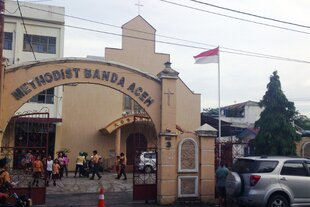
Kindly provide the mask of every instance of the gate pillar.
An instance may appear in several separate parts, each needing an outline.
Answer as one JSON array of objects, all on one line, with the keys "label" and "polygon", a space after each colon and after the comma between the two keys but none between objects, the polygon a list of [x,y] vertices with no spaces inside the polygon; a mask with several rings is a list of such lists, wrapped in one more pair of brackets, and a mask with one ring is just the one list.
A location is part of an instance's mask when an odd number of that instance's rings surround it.
[{"label": "gate pillar", "polygon": [[161,126],[159,135],[158,152],[158,165],[157,196],[157,202],[163,205],[171,204],[175,202],[177,198],[177,144],[176,121],[176,82],[178,78],[178,72],[175,71],[170,67],[172,63],[168,62],[165,65],[165,69],[160,73],[158,75],[162,82],[162,86],[161,121]]},{"label": "gate pillar", "polygon": [[199,182],[200,190],[200,198],[202,202],[207,203],[214,203],[215,199],[215,144],[215,140],[217,136],[217,130],[209,125],[205,124],[199,128],[195,131],[197,134],[200,140],[200,178]]}]

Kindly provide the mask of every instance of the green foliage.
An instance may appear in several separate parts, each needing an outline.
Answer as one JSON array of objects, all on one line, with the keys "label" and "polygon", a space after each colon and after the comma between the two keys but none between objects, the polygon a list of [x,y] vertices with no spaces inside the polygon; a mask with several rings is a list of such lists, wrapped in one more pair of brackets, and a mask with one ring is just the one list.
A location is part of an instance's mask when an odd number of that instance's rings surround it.
[{"label": "green foliage", "polygon": [[255,139],[255,146],[256,154],[261,155],[296,155],[296,148],[295,141],[300,141],[300,136],[296,132],[292,124],[294,118],[296,114],[295,107],[293,102],[288,101],[281,89],[281,84],[276,70],[270,78],[270,81],[267,86],[267,90],[263,98],[260,102],[260,106],[264,107],[264,111],[260,115],[260,119],[255,123],[255,127],[261,128],[259,132]]},{"label": "green foliage", "polygon": [[298,126],[304,130],[310,130],[310,120],[307,116],[303,115],[302,115],[298,113],[295,117],[294,119],[294,123]]},{"label": "green foliage", "polygon": [[213,109],[211,108],[206,108],[208,109],[203,109],[203,112],[207,115],[213,117],[218,117],[219,111],[218,113],[218,108]]}]

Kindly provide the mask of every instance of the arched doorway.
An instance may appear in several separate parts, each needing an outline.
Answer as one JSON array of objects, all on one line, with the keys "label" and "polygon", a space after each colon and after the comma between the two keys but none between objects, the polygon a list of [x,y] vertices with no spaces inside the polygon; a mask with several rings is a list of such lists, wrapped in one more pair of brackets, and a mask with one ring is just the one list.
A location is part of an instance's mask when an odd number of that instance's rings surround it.
[{"label": "arched doorway", "polygon": [[[159,132],[160,126],[160,116],[161,92],[161,80],[155,76],[150,76],[137,70],[124,66],[109,62],[80,59],[66,59],[62,60],[41,61],[43,62],[25,64],[21,66],[13,66],[6,68],[3,83],[5,86],[2,95],[3,98],[1,102],[2,107],[1,116],[0,128],[2,133],[0,140],[1,146],[16,152],[14,149],[20,146],[24,146],[24,142],[29,142],[29,147],[37,147],[32,144],[33,139],[38,137],[34,131],[39,131],[38,127],[29,127],[25,130],[10,130],[5,140],[9,143],[6,145],[3,144],[3,134],[7,129],[11,118],[18,109],[33,96],[47,89],[62,85],[66,85],[66,99],[85,103],[81,109],[72,111],[70,105],[63,102],[63,106],[67,106],[65,110],[67,114],[73,113],[80,116],[74,120],[70,117],[66,116],[66,120],[73,120],[79,130],[79,136],[84,138],[77,141],[72,141],[78,137],[76,136],[67,136],[72,121],[66,121],[67,124],[65,128],[63,124],[55,127],[61,128],[59,138],[54,145],[63,146],[69,146],[73,157],[80,151],[84,151],[91,152],[91,149],[96,149],[106,153],[103,158],[109,157],[108,156],[115,146],[113,142],[114,134],[103,136],[97,133],[102,122],[98,121],[102,116],[115,118],[122,117],[122,121],[127,122],[128,116],[124,119],[121,100],[118,108],[116,108],[112,111],[110,105],[102,106],[98,108],[92,107],[91,101],[83,102],[80,100],[82,95],[89,97],[88,99],[96,98],[96,104],[98,104],[98,100],[103,101],[109,100],[116,97],[128,96],[143,108],[149,120],[147,121],[153,123],[155,131]],[[147,143],[145,135],[134,133],[131,137],[132,143],[140,147],[146,147]],[[98,93],[93,92],[97,89],[108,89],[107,95],[101,99],[98,98]],[[83,136],[83,126],[87,129],[93,130],[93,137]],[[80,88],[84,85],[82,93],[75,94],[70,88]],[[81,118],[90,125],[84,126],[78,124]],[[43,193],[45,192],[44,187],[39,186],[38,188]],[[71,137],[72,140],[66,139],[61,139],[65,137]],[[39,145],[46,145],[46,142],[40,142]],[[132,164],[132,156],[128,156]],[[70,132],[77,134],[75,129]],[[96,85],[96,89],[89,87]],[[111,111],[111,114],[106,115],[104,114]],[[16,160],[15,165],[20,164]],[[96,116],[88,115],[95,113]],[[110,116],[113,112],[115,116]],[[103,145],[104,141],[108,144]],[[71,100],[69,95],[73,96]],[[22,136],[19,132],[23,132]],[[17,155],[12,154],[13,157]]]},{"label": "arched doorway", "polygon": [[134,163],[135,153],[135,149],[138,148],[146,148],[147,146],[147,141],[144,135],[140,133],[134,133],[129,135],[126,141],[126,150],[127,164],[129,165],[133,165]]},{"label": "arched doorway", "polygon": [[6,68],[3,83],[5,86],[2,95],[2,99],[1,103],[3,111],[1,111],[1,116],[0,129],[4,131],[10,119],[19,108],[32,97],[40,92],[60,85],[81,84],[92,84],[104,86],[113,89],[130,97],[140,105],[150,117],[158,133],[160,129],[160,114],[161,90],[161,83],[160,79],[129,67],[110,62],[86,59],[75,59],[65,58],[63,59],[51,60],[8,67]]}]

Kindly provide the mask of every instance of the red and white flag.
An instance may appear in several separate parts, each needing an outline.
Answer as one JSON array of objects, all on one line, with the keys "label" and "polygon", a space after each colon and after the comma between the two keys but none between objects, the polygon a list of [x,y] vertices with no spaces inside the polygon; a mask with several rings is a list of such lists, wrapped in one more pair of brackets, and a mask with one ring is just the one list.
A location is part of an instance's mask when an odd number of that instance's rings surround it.
[{"label": "red and white flag", "polygon": [[195,62],[195,64],[200,64],[215,63],[219,63],[219,47],[217,47],[217,48],[206,51],[201,53],[196,56],[194,56]]}]

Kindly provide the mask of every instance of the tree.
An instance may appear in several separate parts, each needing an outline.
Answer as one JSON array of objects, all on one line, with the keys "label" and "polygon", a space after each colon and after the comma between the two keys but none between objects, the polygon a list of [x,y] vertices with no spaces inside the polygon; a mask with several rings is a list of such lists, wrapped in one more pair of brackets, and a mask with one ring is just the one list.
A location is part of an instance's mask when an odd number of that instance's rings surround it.
[{"label": "tree", "polygon": [[293,102],[288,101],[281,89],[281,85],[279,77],[276,70],[274,71],[272,76],[270,76],[270,81],[267,86],[267,90],[263,98],[260,102],[260,106],[265,108],[260,115],[260,119],[255,123],[255,127],[258,127],[260,130],[258,134],[255,139],[255,146],[256,154],[261,155],[296,155],[296,147],[295,142],[300,140],[300,136],[296,132],[292,124],[294,116],[296,115],[295,107]]},{"label": "tree", "polygon": [[302,115],[298,113],[297,114],[294,119],[294,123],[298,126],[304,130],[310,130],[310,120],[306,115]]},{"label": "tree", "polygon": [[203,113],[211,117],[218,117],[219,114],[218,109],[218,108],[213,109],[215,108],[206,108],[208,109],[203,109]]}]

